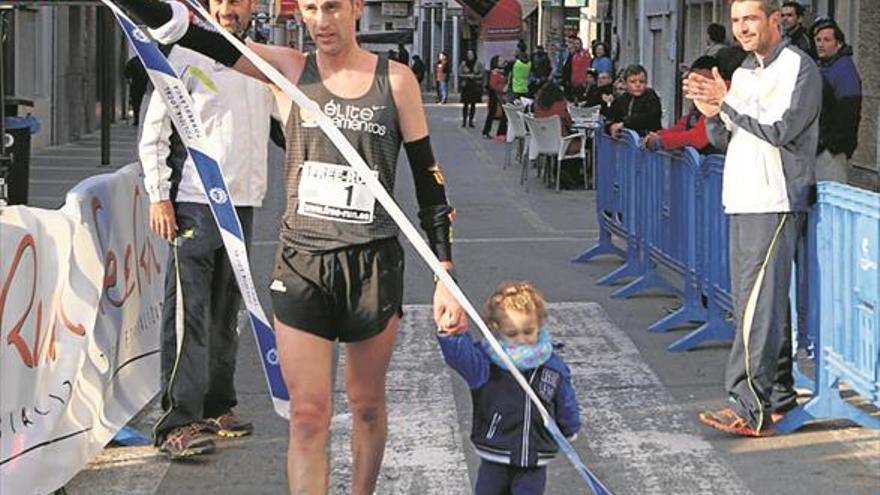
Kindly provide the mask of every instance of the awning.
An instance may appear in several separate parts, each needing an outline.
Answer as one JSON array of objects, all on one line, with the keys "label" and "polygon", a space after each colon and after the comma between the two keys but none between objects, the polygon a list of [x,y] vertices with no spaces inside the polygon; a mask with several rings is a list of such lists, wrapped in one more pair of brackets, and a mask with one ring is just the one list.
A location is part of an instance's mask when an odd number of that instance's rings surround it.
[{"label": "awning", "polygon": [[404,45],[413,43],[413,30],[400,30],[398,31],[382,31],[359,33],[357,35],[357,41],[360,43],[387,44],[404,44]]},{"label": "awning", "polygon": [[522,11],[522,18],[524,19],[528,17],[537,9],[538,5],[537,0],[520,0]]},{"label": "awning", "polygon": [[519,0],[499,0],[485,16],[481,22],[481,38],[485,41],[499,41],[518,40],[522,34],[522,12]]}]

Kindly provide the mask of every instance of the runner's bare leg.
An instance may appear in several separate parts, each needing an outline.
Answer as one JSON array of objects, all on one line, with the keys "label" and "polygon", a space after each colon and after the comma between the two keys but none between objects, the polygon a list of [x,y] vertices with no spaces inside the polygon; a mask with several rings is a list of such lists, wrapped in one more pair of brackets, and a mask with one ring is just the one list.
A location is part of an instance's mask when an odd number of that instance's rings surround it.
[{"label": "runner's bare leg", "polygon": [[351,495],[370,495],[374,493],[383,457],[387,434],[386,383],[386,374],[400,322],[400,318],[395,315],[380,334],[361,342],[346,344],[346,386],[353,423],[351,446],[353,458],[352,479]]},{"label": "runner's bare leg", "polygon": [[284,324],[275,319],[275,326],[282,373],[289,392],[291,409],[290,413],[287,467],[290,495],[324,495],[328,492],[329,474],[327,449],[332,401],[331,367],[333,342]]}]

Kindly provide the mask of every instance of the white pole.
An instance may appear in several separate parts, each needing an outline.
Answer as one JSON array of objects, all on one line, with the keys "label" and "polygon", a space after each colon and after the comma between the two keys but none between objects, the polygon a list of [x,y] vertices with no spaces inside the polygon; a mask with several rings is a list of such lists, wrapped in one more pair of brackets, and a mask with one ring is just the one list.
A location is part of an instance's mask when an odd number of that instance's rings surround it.
[{"label": "white pole", "polygon": [[[441,20],[440,18],[441,25],[441,50],[446,52],[445,40],[446,42],[446,4],[445,0],[443,2],[441,5]],[[455,60],[453,60],[452,64],[455,65]]]},{"label": "white pole", "polygon": [[543,38],[543,9],[542,5],[544,0],[538,0],[537,8],[538,12],[537,27],[537,45],[543,45],[542,36]]},{"label": "white pole", "polygon": [[428,64],[431,68],[431,73],[434,77],[435,85],[437,80],[436,67],[436,36],[435,13],[434,5],[432,4],[430,8],[430,60]]}]

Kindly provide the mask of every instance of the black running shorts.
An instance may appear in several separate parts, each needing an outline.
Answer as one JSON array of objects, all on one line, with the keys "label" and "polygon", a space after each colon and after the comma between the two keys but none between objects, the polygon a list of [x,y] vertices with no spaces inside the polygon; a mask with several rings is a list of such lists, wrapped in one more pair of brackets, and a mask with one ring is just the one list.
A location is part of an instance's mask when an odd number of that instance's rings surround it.
[{"label": "black running shorts", "polygon": [[281,245],[276,255],[275,266],[270,290],[275,317],[284,324],[332,341],[353,342],[365,340],[380,333],[394,314],[402,315],[404,256],[402,248],[396,238],[388,238],[365,244],[326,252],[314,253],[298,250],[294,247]]}]

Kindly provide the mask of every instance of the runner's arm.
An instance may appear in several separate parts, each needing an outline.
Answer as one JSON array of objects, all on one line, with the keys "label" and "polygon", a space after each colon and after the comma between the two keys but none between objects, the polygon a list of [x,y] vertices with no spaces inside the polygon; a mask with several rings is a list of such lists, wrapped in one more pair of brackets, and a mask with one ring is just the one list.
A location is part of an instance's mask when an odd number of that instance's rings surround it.
[{"label": "runner's arm", "polygon": [[[398,116],[408,158],[413,173],[419,210],[420,224],[427,235],[430,246],[441,262],[452,262],[451,238],[451,216],[454,210],[448,203],[445,190],[445,180],[431,149],[426,120],[419,87],[414,75],[406,66],[392,61],[389,67],[392,92],[398,112]],[[450,269],[451,263],[444,267]]]},{"label": "runner's arm", "polygon": [[[160,0],[117,0],[117,2],[147,25],[153,38],[163,44],[177,43],[207,56],[242,73],[267,83],[269,82],[259,69],[245,57],[227,40],[219,33],[207,30],[195,25],[189,24],[189,11],[179,2],[166,3]],[[303,54],[288,47],[274,46],[248,42],[250,48],[289,79],[293,81],[297,81],[305,59]]]}]

